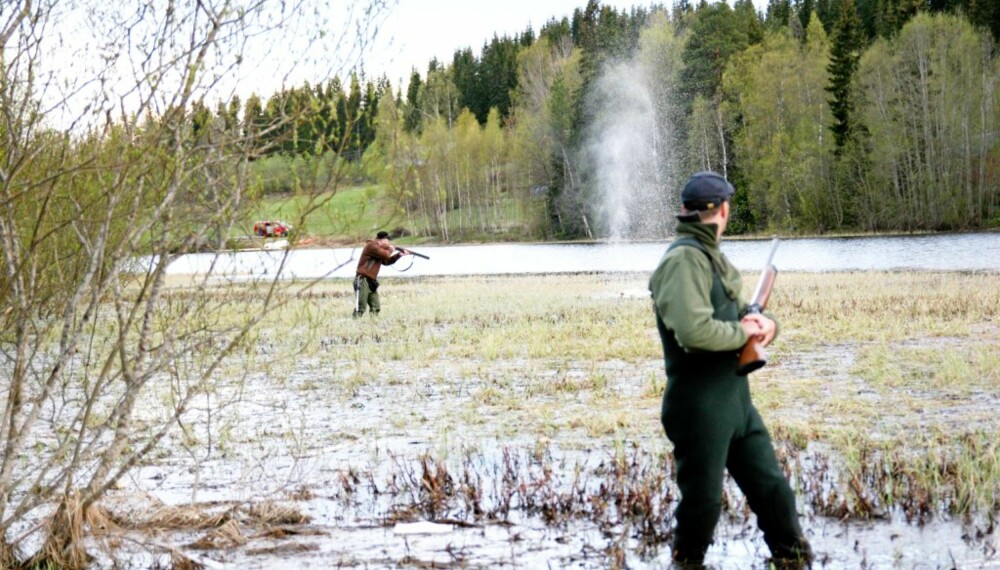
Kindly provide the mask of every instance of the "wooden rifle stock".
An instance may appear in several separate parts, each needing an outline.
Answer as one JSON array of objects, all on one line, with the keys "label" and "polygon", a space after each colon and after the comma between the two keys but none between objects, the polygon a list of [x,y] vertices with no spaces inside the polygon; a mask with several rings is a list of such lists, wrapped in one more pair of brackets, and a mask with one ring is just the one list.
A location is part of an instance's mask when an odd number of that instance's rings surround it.
[{"label": "wooden rifle stock", "polygon": [[[772,248],[766,264],[762,272],[752,299],[747,307],[746,314],[760,314],[766,307],[777,276],[777,269],[772,263],[779,241],[776,237],[772,242]],[[737,375],[747,375],[766,365],[767,357],[764,347],[756,337],[750,337],[740,352],[737,367]]]}]

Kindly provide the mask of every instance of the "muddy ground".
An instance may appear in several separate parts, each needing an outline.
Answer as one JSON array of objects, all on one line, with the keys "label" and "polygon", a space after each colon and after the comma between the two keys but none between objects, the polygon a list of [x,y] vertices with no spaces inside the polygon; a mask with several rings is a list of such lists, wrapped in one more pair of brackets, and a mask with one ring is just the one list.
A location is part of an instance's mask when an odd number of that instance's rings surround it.
[{"label": "muddy ground", "polygon": [[[175,432],[159,457],[134,472],[107,501],[109,541],[118,552],[119,566],[234,568],[609,568],[663,568],[669,566],[670,517],[676,502],[668,444],[658,420],[663,361],[654,353],[627,359],[481,355],[439,357],[430,348],[419,356],[364,360],[352,347],[360,343],[393,343],[393,330],[408,324],[385,313],[404,310],[390,291],[407,300],[412,284],[386,286],[382,319],[356,322],[340,315],[345,300],[339,294],[314,302],[315,310],[331,313],[330,332],[349,326],[355,334],[317,333],[310,348],[285,357],[294,338],[266,332],[256,340],[256,368],[223,380]],[[944,499],[937,505],[880,504],[862,516],[855,505],[840,517],[835,512],[850,491],[837,487],[838,459],[827,442],[802,437],[816,424],[833,431],[893,434],[953,429],[999,434],[1000,388],[990,383],[957,396],[947,390],[899,391],[902,407],[852,366],[873,340],[810,345],[800,353],[787,344],[753,380],[759,408],[778,439],[779,455],[799,494],[803,525],[817,555],[817,568],[1000,568],[994,509],[956,517]],[[767,568],[767,550],[740,493],[728,483],[725,512],[706,562],[712,569]],[[563,286],[608,303],[644,304],[642,276],[610,281],[582,276]],[[1000,346],[1000,331],[994,323],[977,323],[977,335],[934,339],[937,344]],[[419,336],[447,335],[448,324],[424,323]],[[831,413],[831,401],[861,402],[838,415]],[[421,521],[438,523],[413,535],[405,524]],[[656,343],[655,330],[647,326],[642,342]],[[795,340],[795,329],[782,333]]]}]

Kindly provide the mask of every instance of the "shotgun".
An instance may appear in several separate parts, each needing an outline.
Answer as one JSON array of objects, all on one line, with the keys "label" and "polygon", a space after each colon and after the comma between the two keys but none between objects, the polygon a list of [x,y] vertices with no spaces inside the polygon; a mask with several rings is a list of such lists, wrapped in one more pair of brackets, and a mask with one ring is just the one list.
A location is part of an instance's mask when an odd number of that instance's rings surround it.
[{"label": "shotgun", "polygon": [[[773,238],[772,246],[755,291],[746,310],[745,314],[759,314],[765,309],[774,285],[778,269],[772,264],[779,242],[778,238]],[[766,365],[767,358],[764,348],[755,337],[751,337],[740,351],[737,371],[738,375],[747,375]]]},{"label": "shotgun", "polygon": [[396,247],[396,249],[402,252],[408,253],[411,255],[422,258],[428,260],[430,259],[429,256],[419,253],[409,249]]}]

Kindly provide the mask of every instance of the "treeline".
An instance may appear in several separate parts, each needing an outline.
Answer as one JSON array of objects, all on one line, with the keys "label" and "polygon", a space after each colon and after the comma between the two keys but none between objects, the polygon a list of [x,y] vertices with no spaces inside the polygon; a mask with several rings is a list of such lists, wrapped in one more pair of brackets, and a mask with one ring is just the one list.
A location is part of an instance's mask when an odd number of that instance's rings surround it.
[{"label": "treeline", "polygon": [[[270,190],[295,187],[276,165],[318,159],[355,165],[352,176],[382,183],[414,233],[450,240],[489,235],[509,238],[600,237],[609,235],[614,216],[609,200],[632,213],[650,201],[624,202],[601,162],[615,159],[607,130],[627,123],[636,107],[649,110],[632,131],[655,158],[656,208],[646,208],[665,220],[680,181],[691,171],[710,169],[722,172],[737,185],[735,231],[904,231],[982,228],[1000,223],[1000,72],[1000,3],[981,0],[772,0],[765,11],[757,13],[750,0],[707,2],[676,1],[673,5],[619,10],[591,1],[570,15],[511,37],[492,37],[476,56],[470,48],[457,49],[450,64],[431,60],[425,74],[414,71],[404,92],[384,79],[371,83],[352,76],[346,91],[339,81],[281,91],[264,102],[257,97],[218,105],[217,117],[257,135],[255,168],[267,174]],[[634,156],[626,156],[622,169],[642,169]]]}]

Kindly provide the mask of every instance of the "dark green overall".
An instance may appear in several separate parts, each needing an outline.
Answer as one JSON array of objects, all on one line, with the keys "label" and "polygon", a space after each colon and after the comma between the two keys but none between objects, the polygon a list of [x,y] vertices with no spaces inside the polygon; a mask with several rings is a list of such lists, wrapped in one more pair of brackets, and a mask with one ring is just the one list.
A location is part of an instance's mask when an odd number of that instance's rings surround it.
[{"label": "dark green overall", "polygon": [[[661,420],[667,435],[674,446],[677,482],[682,497],[675,513],[676,525],[674,540],[675,559],[701,561],[710,543],[720,514],[724,468],[728,470],[746,497],[773,556],[780,559],[794,559],[809,552],[797,519],[794,495],[776,460],[771,441],[765,426],[751,400],[747,377],[735,374],[738,351],[716,352],[688,352],[681,347],[657,310],[657,324],[664,350],[667,379],[662,405]],[[729,297],[714,264],[711,300],[715,320],[739,321],[738,301]],[[671,247],[688,246],[706,251],[696,239],[685,237],[677,239]]]},{"label": "dark green overall", "polygon": [[372,316],[377,316],[380,312],[380,298],[377,292],[378,282],[368,278],[363,275],[356,275],[353,287],[356,298],[356,303],[353,315],[355,317],[361,317],[365,312],[366,308],[370,308]]}]

